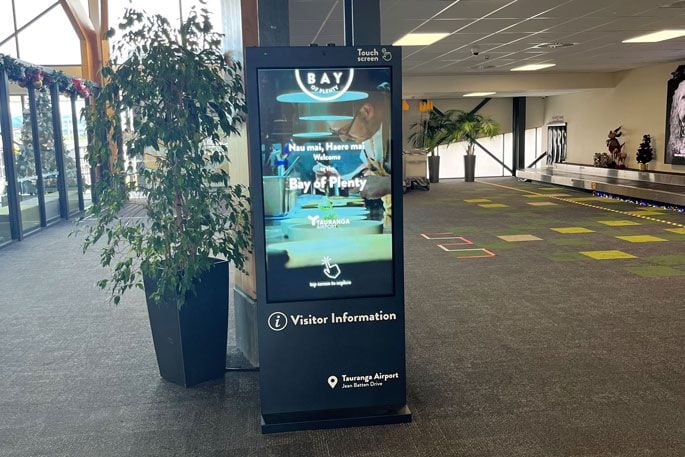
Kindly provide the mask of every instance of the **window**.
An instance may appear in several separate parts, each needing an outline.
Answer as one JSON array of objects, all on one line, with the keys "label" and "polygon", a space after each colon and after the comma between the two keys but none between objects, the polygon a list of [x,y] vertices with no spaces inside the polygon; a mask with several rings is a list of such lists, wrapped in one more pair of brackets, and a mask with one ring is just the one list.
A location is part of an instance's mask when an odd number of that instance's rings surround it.
[{"label": "window", "polygon": [[[24,60],[38,65],[81,65],[80,41],[59,1],[53,0],[22,0],[18,1],[0,0],[0,53]],[[17,21],[17,29],[14,23],[15,12]],[[17,10],[13,12],[13,5]]]},{"label": "window", "polygon": [[[533,163],[543,152],[542,135],[542,127],[525,130],[525,167],[527,167]],[[539,168],[544,167],[547,163],[545,159],[542,159],[537,162],[533,168]]]},{"label": "window", "polygon": [[[150,14],[160,14],[166,18],[172,26],[178,28],[180,22],[181,14],[186,17],[194,5],[199,9],[206,8],[210,14],[210,20],[213,26],[215,32],[221,33],[223,29],[222,20],[222,0],[207,0],[206,5],[202,5],[199,0],[147,0],[144,2],[132,2],[129,0],[109,0],[109,26],[118,32],[118,26],[127,8],[133,8],[138,10],[142,10]],[[118,40],[116,33],[114,37],[110,42],[110,46]]]},{"label": "window", "polygon": [[20,88],[14,84],[10,84],[10,92],[15,95],[10,96],[10,112],[12,119],[14,146],[14,163],[16,178],[17,191],[19,199],[22,227],[25,233],[30,232],[41,226],[35,159],[32,144],[30,113],[28,109],[28,100],[25,89]]},{"label": "window", "polygon": [[[67,16],[62,7],[57,6],[47,13],[18,34],[19,50],[21,59],[38,65],[81,65],[81,52],[80,41]],[[16,2],[16,4],[28,4],[33,2]]]},{"label": "window", "polygon": [[[463,157],[466,153],[467,147],[467,142],[459,142],[439,147],[439,153],[441,157],[440,170],[440,179],[463,178],[465,174],[464,161]],[[485,148],[500,161],[504,162],[507,166],[511,167],[513,152],[513,135],[508,133],[490,138],[479,138],[477,142]],[[490,177],[511,176],[510,172],[492,157],[477,145],[475,146],[476,164],[475,177]]]},{"label": "window", "polygon": [[[0,126],[0,245],[10,241],[11,237],[10,217],[8,203],[9,205],[8,198],[7,184],[4,160],[4,145],[2,137],[1,124]],[[3,114],[0,110],[0,117]]]}]

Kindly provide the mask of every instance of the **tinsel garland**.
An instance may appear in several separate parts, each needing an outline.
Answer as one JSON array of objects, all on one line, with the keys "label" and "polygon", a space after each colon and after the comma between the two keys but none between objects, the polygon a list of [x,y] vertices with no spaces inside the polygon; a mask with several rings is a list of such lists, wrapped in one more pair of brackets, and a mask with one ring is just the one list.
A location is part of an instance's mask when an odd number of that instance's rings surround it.
[{"label": "tinsel garland", "polygon": [[644,207],[648,207],[661,208],[676,212],[683,213],[685,212],[685,208],[676,205],[664,204],[652,201],[645,200],[628,197],[620,196],[597,191],[593,191],[593,195],[599,197],[631,203]]},{"label": "tinsel garland", "polygon": [[6,55],[0,53],[0,70],[4,69],[7,75],[9,80],[15,82],[25,88],[31,81],[36,89],[40,89],[45,85],[49,86],[56,82],[59,91],[66,94],[79,96],[85,98],[89,96],[97,86],[91,81],[77,78],[73,78],[60,71],[48,69],[21,61]]}]

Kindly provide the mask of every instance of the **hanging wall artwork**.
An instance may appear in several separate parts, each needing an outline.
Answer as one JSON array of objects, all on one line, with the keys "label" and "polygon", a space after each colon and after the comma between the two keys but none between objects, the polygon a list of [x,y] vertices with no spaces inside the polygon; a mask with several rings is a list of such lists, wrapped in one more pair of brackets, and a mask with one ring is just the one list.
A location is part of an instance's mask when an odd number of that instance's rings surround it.
[{"label": "hanging wall artwork", "polygon": [[677,165],[685,165],[685,65],[680,65],[676,71],[672,73],[672,77],[668,83],[667,107],[666,122],[665,163]]},{"label": "hanging wall artwork", "polygon": [[547,144],[548,149],[547,164],[557,163],[562,163],[566,161],[567,153],[567,127],[566,123],[550,123],[548,126]]}]

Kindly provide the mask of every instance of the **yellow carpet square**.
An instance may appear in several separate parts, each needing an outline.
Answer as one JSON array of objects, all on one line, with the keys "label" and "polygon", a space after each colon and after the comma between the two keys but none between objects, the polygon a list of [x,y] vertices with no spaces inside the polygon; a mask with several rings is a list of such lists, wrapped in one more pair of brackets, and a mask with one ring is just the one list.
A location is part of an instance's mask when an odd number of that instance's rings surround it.
[{"label": "yellow carpet square", "polygon": [[528,234],[525,234],[521,235],[512,235],[498,236],[498,238],[508,242],[515,242],[534,241],[538,241],[542,240],[542,239],[533,235]]},{"label": "yellow carpet square", "polygon": [[465,199],[464,202],[469,203],[489,203],[492,201],[488,199],[479,198],[481,199]]},{"label": "yellow carpet square", "polygon": [[629,226],[637,226],[642,225],[639,223],[634,221],[626,220],[610,220],[606,221],[597,221],[601,224],[614,227]]},{"label": "yellow carpet square", "polygon": [[668,241],[668,240],[654,236],[650,235],[634,235],[632,236],[616,236],[616,238],[633,243],[661,242]]},{"label": "yellow carpet square", "polygon": [[591,258],[597,260],[606,260],[629,259],[637,258],[637,257],[619,250],[607,250],[605,251],[584,251],[579,253],[583,255]]},{"label": "yellow carpet square", "polygon": [[549,202],[528,202],[527,204],[531,206],[539,207],[548,206],[558,206],[558,204],[557,203]]},{"label": "yellow carpet square", "polygon": [[564,234],[575,234],[590,233],[594,233],[594,231],[583,227],[563,227],[561,228],[551,228],[551,230]]},{"label": "yellow carpet square", "polygon": [[671,229],[664,229],[667,231],[679,234],[684,234],[685,236],[685,228],[673,228]]},{"label": "yellow carpet square", "polygon": [[504,208],[509,206],[504,204],[491,203],[489,204],[479,204],[478,206],[485,208]]}]

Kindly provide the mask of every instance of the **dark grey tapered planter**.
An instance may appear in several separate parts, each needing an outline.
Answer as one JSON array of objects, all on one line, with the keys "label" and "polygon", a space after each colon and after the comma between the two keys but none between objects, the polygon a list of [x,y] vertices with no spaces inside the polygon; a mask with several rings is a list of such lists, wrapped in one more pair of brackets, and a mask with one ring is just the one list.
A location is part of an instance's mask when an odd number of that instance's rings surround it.
[{"label": "dark grey tapered planter", "polygon": [[464,156],[465,176],[465,182],[475,182],[475,172],[476,156],[468,154]]},{"label": "dark grey tapered planter", "polygon": [[428,157],[429,175],[429,179],[431,183],[439,183],[440,156],[433,155]]},{"label": "dark grey tapered planter", "polygon": [[189,387],[213,379],[219,379],[225,377],[227,336],[228,304],[228,261],[216,260],[212,268],[198,278],[196,293],[188,292],[185,298],[185,304],[179,309],[173,296],[166,297],[159,303],[152,302],[148,295],[156,289],[157,278],[144,277],[147,304],[154,345],[161,377],[166,380],[185,387]]}]

